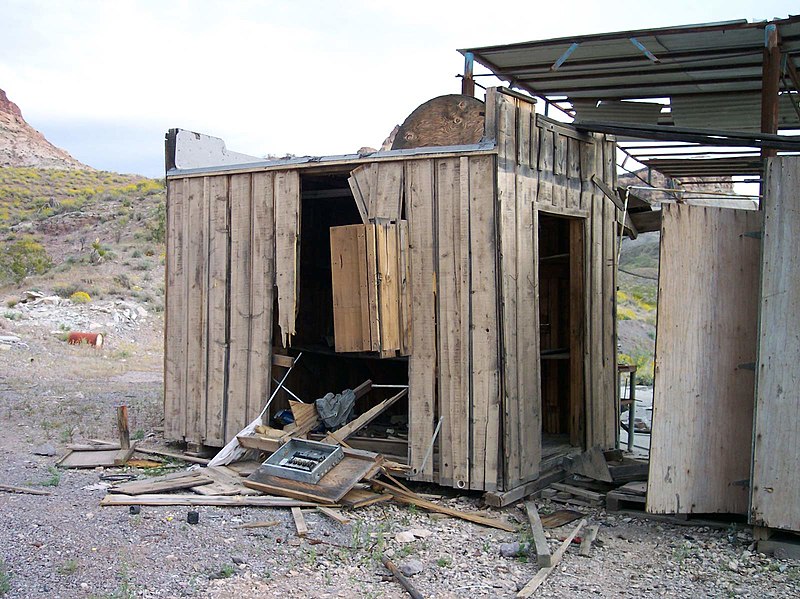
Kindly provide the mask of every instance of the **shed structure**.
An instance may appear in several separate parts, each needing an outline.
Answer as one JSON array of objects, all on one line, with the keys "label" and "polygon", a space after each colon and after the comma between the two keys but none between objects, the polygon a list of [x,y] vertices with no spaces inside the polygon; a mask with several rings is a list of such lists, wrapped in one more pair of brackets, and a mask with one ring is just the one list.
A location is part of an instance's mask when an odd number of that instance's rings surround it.
[{"label": "shed structure", "polygon": [[[349,156],[263,160],[229,153],[219,141],[176,129],[167,138],[167,224],[165,360],[165,437],[197,445],[222,446],[258,415],[274,387],[273,354],[303,355],[286,386],[305,401],[356,386],[368,377],[375,383],[408,385],[408,398],[394,405],[399,428],[407,415],[408,434],[380,440],[352,439],[408,463],[412,479],[477,490],[509,490],[536,479],[552,454],[574,448],[614,446],[617,434],[615,280],[619,207],[603,191],[615,189],[615,141],[604,134],[585,133],[536,113],[531,98],[497,88],[487,90],[480,138],[448,147],[431,145]],[[360,413],[385,398],[377,388],[356,406]],[[288,396],[281,390],[269,413],[282,409]],[[455,106],[470,102],[462,95]]]}]

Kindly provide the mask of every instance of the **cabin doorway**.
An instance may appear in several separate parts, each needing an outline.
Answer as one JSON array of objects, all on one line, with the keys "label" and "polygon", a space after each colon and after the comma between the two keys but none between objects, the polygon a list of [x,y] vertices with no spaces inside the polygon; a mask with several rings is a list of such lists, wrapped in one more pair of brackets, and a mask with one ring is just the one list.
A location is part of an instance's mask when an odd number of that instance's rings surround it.
[{"label": "cabin doorway", "polygon": [[564,217],[538,212],[539,320],[540,328],[541,423],[542,429],[542,460],[574,447],[583,447],[585,443],[584,359],[584,316],[585,312],[584,257],[585,219]]}]

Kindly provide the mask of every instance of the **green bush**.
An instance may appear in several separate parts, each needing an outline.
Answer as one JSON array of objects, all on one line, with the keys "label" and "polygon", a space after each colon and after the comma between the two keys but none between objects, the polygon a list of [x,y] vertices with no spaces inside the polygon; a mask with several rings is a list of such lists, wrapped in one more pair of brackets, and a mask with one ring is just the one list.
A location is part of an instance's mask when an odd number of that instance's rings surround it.
[{"label": "green bush", "polygon": [[11,281],[17,284],[21,283],[27,276],[40,275],[46,272],[53,266],[53,262],[43,246],[32,238],[25,238],[20,240],[3,244],[0,248],[0,282],[7,282]]}]

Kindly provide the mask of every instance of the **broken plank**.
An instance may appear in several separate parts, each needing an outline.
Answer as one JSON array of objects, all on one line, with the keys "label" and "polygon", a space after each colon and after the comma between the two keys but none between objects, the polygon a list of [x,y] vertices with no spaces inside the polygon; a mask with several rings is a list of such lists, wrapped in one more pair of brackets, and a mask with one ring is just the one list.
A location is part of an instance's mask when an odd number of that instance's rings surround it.
[{"label": "broken plank", "polygon": [[101,451],[70,451],[57,461],[56,465],[61,468],[79,468],[114,467],[118,454],[122,450],[116,449],[105,449]]},{"label": "broken plank", "polygon": [[291,507],[291,513],[296,529],[298,537],[303,537],[307,535],[308,529],[302,511],[299,507]]},{"label": "broken plank", "polygon": [[228,506],[251,507],[316,507],[316,502],[302,501],[280,497],[266,496],[206,496],[175,494],[149,494],[134,496],[115,494],[108,494],[100,502],[100,506],[125,506],[134,505],[157,506],[216,506],[223,507]]},{"label": "broken plank", "polygon": [[281,523],[278,521],[258,521],[256,522],[247,523],[239,525],[232,527],[235,529],[247,529],[258,528],[271,527],[279,525]]},{"label": "broken plank", "polygon": [[553,483],[561,481],[565,479],[568,474],[564,471],[559,469],[553,472],[542,475],[535,480],[516,487],[506,492],[488,492],[484,494],[483,499],[487,505],[498,508],[507,506],[549,486]]},{"label": "broken plank", "polygon": [[365,489],[355,488],[349,491],[345,496],[340,499],[339,503],[346,508],[354,509],[392,500],[392,495],[388,494],[376,493]]},{"label": "broken plank", "polygon": [[8,492],[13,493],[28,494],[37,495],[51,495],[51,492],[27,487],[22,487],[4,484],[0,484],[0,491]]},{"label": "broken plank", "polygon": [[148,479],[115,485],[109,489],[109,493],[118,493],[128,495],[138,495],[158,493],[167,491],[187,489],[210,484],[214,482],[212,478],[196,472],[180,472],[167,475],[163,477]]},{"label": "broken plank", "polygon": [[552,556],[552,565],[541,569],[519,592],[516,596],[519,599],[528,599],[544,581],[555,568],[562,558],[568,548],[581,529],[587,523],[584,518],[563,542]]},{"label": "broken plank", "polygon": [[337,510],[322,506],[318,506],[317,510],[342,525],[346,525],[350,523],[350,519],[343,515]]},{"label": "broken plank", "polygon": [[586,533],[582,538],[580,546],[579,555],[585,557],[589,557],[592,544],[596,538],[599,529],[599,525],[593,525],[588,528]]},{"label": "broken plank", "polygon": [[599,447],[594,447],[582,453],[567,460],[567,469],[569,473],[581,475],[596,480],[607,482],[614,482],[603,453]]},{"label": "broken plank", "polygon": [[412,599],[423,599],[423,595],[419,593],[409,580],[404,576],[393,562],[389,558],[384,555],[381,555],[381,560],[385,567],[393,574],[396,579],[404,588],[409,594]]},{"label": "broken plank", "polygon": [[536,505],[533,501],[527,501],[525,506],[531,527],[537,559],[538,566],[547,567],[551,566],[551,556],[549,547]]},{"label": "broken plank", "polygon": [[392,405],[408,393],[408,389],[403,389],[398,393],[374,406],[366,412],[354,420],[326,436],[322,441],[330,444],[339,444],[353,434],[371,422]]},{"label": "broken plank", "polygon": [[602,502],[604,498],[603,494],[591,491],[567,484],[559,483],[553,483],[549,486],[557,490],[566,492],[583,499],[593,502]]},{"label": "broken plank", "polygon": [[[291,368],[294,363],[294,358],[291,356],[275,353],[273,353],[272,362],[273,366],[285,368]],[[276,350],[273,348],[273,352]]]},{"label": "broken plank", "polygon": [[150,455],[155,455],[173,459],[176,459],[191,463],[195,463],[204,465],[208,464],[210,460],[208,459],[198,457],[190,456],[183,454],[156,449],[144,448],[137,446],[136,448],[136,452]]},{"label": "broken plank", "polygon": [[279,449],[282,445],[281,440],[266,437],[258,435],[238,435],[237,439],[241,447],[248,449],[256,449],[268,453],[273,453]]}]

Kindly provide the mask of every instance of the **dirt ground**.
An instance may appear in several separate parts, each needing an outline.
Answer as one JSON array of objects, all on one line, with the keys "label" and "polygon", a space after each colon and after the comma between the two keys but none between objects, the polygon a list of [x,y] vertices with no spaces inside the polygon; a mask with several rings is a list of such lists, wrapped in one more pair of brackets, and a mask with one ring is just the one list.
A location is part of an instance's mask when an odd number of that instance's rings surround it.
[{"label": "dirt ground", "polygon": [[[132,434],[157,444],[162,415],[160,319],[153,318],[120,341],[110,334],[103,350],[66,345],[49,327],[8,321],[0,326],[0,335],[16,335],[21,339],[0,352],[0,483],[31,486],[53,492],[47,496],[0,493],[0,596],[9,598],[250,597],[407,597],[379,561],[382,552],[400,564],[422,569],[410,579],[425,597],[512,597],[539,569],[525,557],[502,557],[499,544],[529,540],[526,514],[516,505],[503,510],[486,510],[478,495],[460,495],[432,486],[422,490],[441,495],[446,505],[498,517],[518,527],[519,533],[508,533],[390,503],[353,511],[350,524],[341,525],[312,510],[305,514],[311,531],[304,540],[296,537],[289,510],[250,508],[201,508],[199,525],[187,525],[185,507],[143,507],[139,515],[121,507],[100,507],[102,471],[61,471],[52,466],[68,442],[97,438],[115,439],[114,405],[128,404]],[[538,592],[536,596],[661,597],[800,597],[800,563],[754,553],[749,529],[735,526],[719,529],[671,525],[579,507],[600,528],[599,541],[589,558],[580,557],[574,545]],[[239,523],[278,520],[276,527],[236,530]],[[573,524],[549,531],[553,551]],[[419,533],[415,541],[402,543],[395,535],[412,529]],[[51,443],[56,456],[34,455],[34,450]],[[538,504],[543,513],[564,507],[544,500]]]}]

